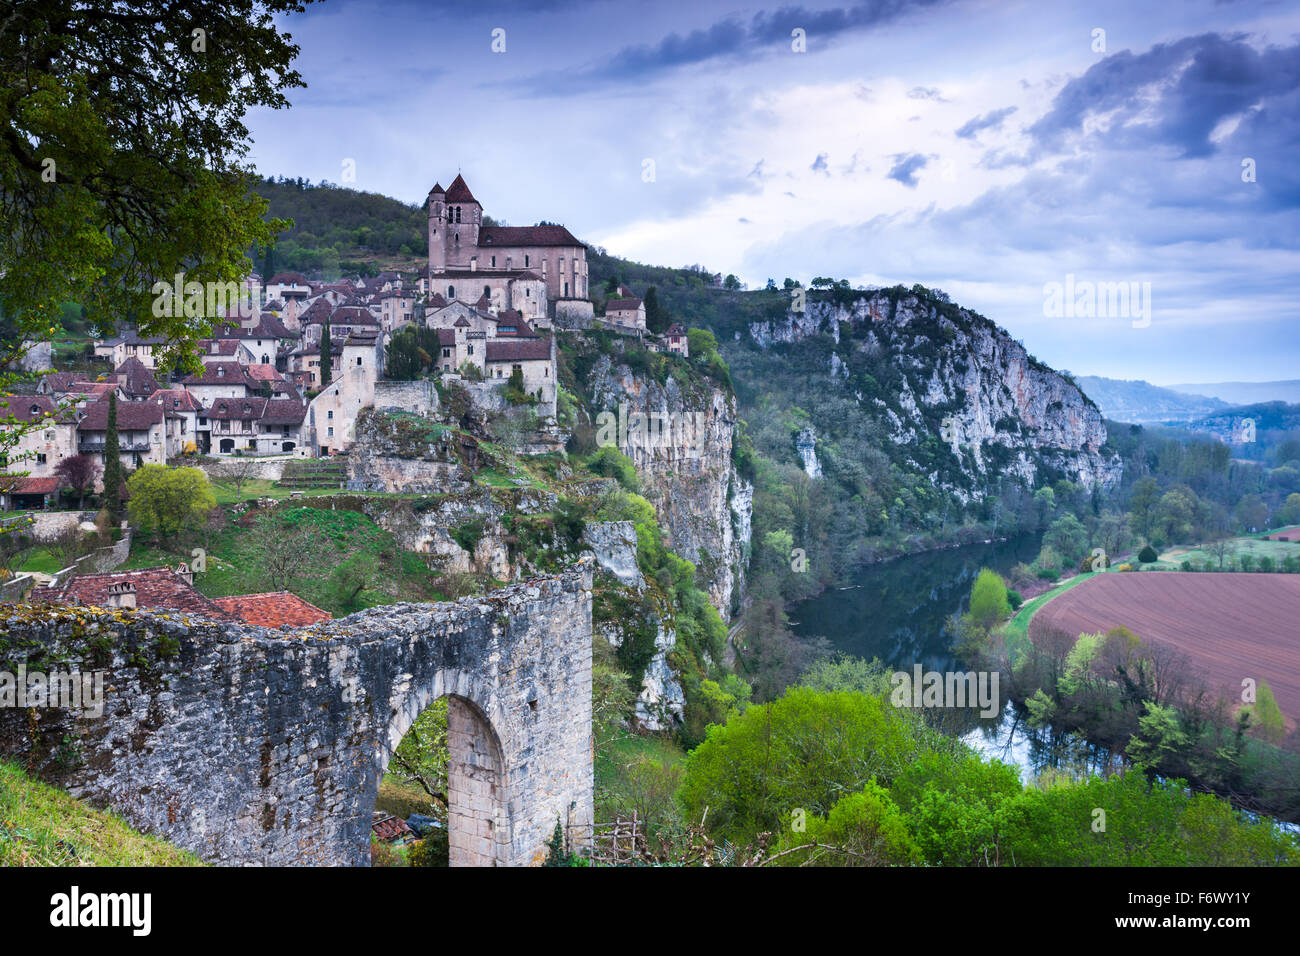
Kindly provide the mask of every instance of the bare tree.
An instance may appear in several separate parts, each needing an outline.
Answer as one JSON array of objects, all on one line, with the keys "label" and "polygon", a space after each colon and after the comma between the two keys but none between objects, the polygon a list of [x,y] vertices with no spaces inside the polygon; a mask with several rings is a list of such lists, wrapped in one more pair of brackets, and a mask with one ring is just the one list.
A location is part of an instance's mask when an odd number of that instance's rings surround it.
[{"label": "bare tree", "polygon": [[237,497],[242,496],[242,487],[247,481],[259,477],[261,464],[256,458],[237,456],[223,460],[211,468],[213,480],[218,484],[232,489]]},{"label": "bare tree", "polygon": [[289,590],[307,569],[319,566],[323,549],[321,537],[318,532],[303,526],[287,526],[271,514],[259,519],[247,539],[258,555],[260,567],[273,590]]}]

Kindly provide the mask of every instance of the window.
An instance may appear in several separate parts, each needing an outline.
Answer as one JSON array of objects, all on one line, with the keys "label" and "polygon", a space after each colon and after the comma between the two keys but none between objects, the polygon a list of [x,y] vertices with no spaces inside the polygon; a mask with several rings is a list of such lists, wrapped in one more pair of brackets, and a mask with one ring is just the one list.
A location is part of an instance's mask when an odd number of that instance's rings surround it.
[{"label": "window", "polygon": [[356,365],[358,366],[362,366],[363,362],[362,357],[358,356],[356,361]]},{"label": "window", "polygon": [[470,356],[474,354],[474,347],[471,343],[467,347],[467,352]]},{"label": "window", "polygon": [[524,261],[525,268],[528,268],[530,264],[530,257],[527,253],[524,258],[525,258],[525,263]]},{"label": "window", "polygon": [[491,293],[490,286],[485,284],[484,288],[483,293],[485,297],[491,297]]},{"label": "window", "polygon": [[45,464],[47,461],[47,456],[43,453],[38,453],[36,456],[37,464]]},{"label": "window", "polygon": [[327,432],[329,437],[332,437],[334,434],[334,428],[331,426],[329,426]]},{"label": "window", "polygon": [[455,209],[455,219],[456,223],[461,223],[461,207],[458,205]]},{"label": "window", "polygon": [[490,257],[491,268],[496,268],[496,259],[495,255]]},{"label": "window", "polygon": [[442,357],[449,358],[451,354],[450,348],[442,348]]},{"label": "window", "polygon": [[447,288],[447,297],[449,301],[455,297],[455,292],[454,285],[449,285]]},{"label": "window", "polygon": [[334,412],[333,410],[329,410],[327,414],[327,418],[332,421],[334,416]]}]

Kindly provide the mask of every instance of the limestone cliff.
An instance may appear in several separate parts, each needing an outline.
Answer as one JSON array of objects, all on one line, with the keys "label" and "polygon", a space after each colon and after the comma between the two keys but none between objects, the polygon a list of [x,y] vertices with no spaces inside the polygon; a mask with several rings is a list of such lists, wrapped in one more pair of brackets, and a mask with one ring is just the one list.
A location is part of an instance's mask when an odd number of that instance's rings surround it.
[{"label": "limestone cliff", "polygon": [[[1106,432],[1101,412],[1072,380],[1037,361],[1024,347],[991,321],[939,298],[881,290],[818,300],[810,296],[803,312],[787,311],[783,318],[749,322],[748,334],[762,350],[818,339],[830,347],[825,367],[828,378],[850,394],[865,413],[884,419],[889,440],[899,448],[905,462],[962,502],[983,498],[999,475],[1014,475],[1032,484],[1049,475],[1060,475],[1087,487],[1111,488],[1121,479],[1120,457],[1104,447]],[[932,468],[933,458],[911,453],[935,438],[952,449],[957,462],[956,474]],[[898,369],[888,387],[863,369]]]},{"label": "limestone cliff", "polygon": [[[614,432],[620,450],[632,460],[641,479],[643,495],[653,504],[673,551],[696,565],[701,582],[724,620],[728,620],[742,593],[752,494],[749,486],[738,477],[731,455],[738,416],[734,394],[707,380],[689,380],[686,385],[670,374],[662,384],[634,372],[629,366],[602,353],[594,362],[584,382],[594,412],[612,415],[620,425]],[[649,427],[634,427],[640,415]]]}]

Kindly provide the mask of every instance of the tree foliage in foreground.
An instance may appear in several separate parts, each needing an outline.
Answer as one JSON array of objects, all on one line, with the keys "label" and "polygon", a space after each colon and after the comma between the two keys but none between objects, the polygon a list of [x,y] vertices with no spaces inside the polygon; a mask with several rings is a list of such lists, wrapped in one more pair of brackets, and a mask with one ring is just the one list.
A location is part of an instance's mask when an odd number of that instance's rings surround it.
[{"label": "tree foliage in foreground", "polygon": [[152,315],[153,284],[183,271],[187,281],[240,282],[251,266],[245,250],[265,246],[288,222],[263,220],[267,204],[249,191],[251,168],[243,163],[250,144],[244,117],[251,108],[288,106],[285,90],[305,85],[290,65],[299,50],[276,26],[275,16],[304,10],[306,0],[197,0],[181,5],[158,0],[24,0],[4,4],[0,28],[0,203],[6,228],[0,232],[0,304],[26,338],[51,339],[64,301],[82,302],[94,316],[132,318],[144,334],[169,338],[168,357],[196,367],[196,341],[211,330],[212,314]]}]

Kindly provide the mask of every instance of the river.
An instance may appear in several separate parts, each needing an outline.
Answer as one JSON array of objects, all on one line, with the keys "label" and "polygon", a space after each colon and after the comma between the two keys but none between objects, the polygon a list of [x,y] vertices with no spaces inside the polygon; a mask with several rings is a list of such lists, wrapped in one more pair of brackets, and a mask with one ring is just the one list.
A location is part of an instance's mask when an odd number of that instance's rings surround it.
[{"label": "river", "polygon": [[[836,651],[864,658],[879,658],[886,666],[909,672],[919,663],[924,671],[944,672],[962,667],[952,652],[947,618],[967,611],[971,586],[979,570],[986,567],[1005,575],[1016,563],[1033,561],[1040,545],[1036,536],[1025,536],[1005,541],[918,553],[862,568],[848,587],[832,589],[791,609],[792,628],[800,638],[824,637]],[[1110,753],[1087,744],[1076,736],[1028,729],[1022,714],[1008,701],[994,717],[981,717],[974,707],[945,715],[944,726],[987,757],[1018,766],[1023,780],[1047,766],[1068,766],[1082,772],[1096,772],[1112,760]]]}]

